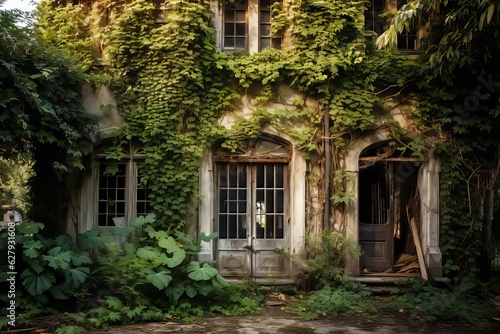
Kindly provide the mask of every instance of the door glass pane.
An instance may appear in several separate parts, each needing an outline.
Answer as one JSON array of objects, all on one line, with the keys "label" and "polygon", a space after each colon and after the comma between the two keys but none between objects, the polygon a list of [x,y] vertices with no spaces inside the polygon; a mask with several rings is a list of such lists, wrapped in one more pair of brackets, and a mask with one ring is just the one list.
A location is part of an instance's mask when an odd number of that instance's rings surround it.
[{"label": "door glass pane", "polygon": [[[257,178],[256,199],[257,203],[256,208],[256,222],[257,220],[256,237],[259,238],[268,239],[283,238],[284,232],[283,219],[284,221],[284,192],[283,188],[284,180],[284,174],[283,165],[266,164],[257,166]],[[259,206],[264,209],[259,212]],[[277,183],[282,187],[275,187]],[[260,215],[265,214],[265,220],[264,218]]]},{"label": "door glass pane", "polygon": [[228,230],[228,237],[231,239],[236,239],[237,237],[237,216],[235,215],[229,215]]},{"label": "door glass pane", "polygon": [[[246,221],[248,192],[247,185],[247,177],[246,173],[247,167],[245,164],[238,164],[224,163],[218,165],[218,185],[219,183],[218,197],[219,239],[238,239],[247,237],[247,225]],[[229,183],[224,180],[229,179]]]}]

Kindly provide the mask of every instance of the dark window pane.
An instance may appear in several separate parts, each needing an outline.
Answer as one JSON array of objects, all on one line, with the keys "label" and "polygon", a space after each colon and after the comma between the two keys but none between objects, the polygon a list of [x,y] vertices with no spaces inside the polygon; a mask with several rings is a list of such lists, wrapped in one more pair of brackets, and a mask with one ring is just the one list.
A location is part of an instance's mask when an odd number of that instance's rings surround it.
[{"label": "dark window pane", "polygon": [[272,165],[266,165],[266,187],[269,188],[273,188],[274,186],[274,166]]},{"label": "dark window pane", "polygon": [[230,48],[234,48],[235,44],[234,46],[234,38],[230,37],[230,38],[225,37],[227,38],[224,38],[224,47]]},{"label": "dark window pane", "polygon": [[227,190],[223,189],[219,190],[219,212],[222,213],[226,213],[227,211]]},{"label": "dark window pane", "polygon": [[283,213],[284,207],[284,201],[283,190],[276,190],[275,193],[275,204],[276,202],[275,211],[277,213]]},{"label": "dark window pane", "polygon": [[118,190],[117,193],[117,200],[119,200],[124,201],[125,199],[125,190]]},{"label": "dark window pane", "polygon": [[266,213],[273,213],[275,212],[274,205],[274,191],[272,190],[266,190],[266,201],[265,205],[266,209]]},{"label": "dark window pane", "polygon": [[283,222],[283,218],[285,218],[281,215],[277,216],[276,217],[276,234],[275,238],[280,239],[282,239],[284,236],[284,230],[283,226],[284,226]]},{"label": "dark window pane", "polygon": [[257,165],[257,188],[263,188],[264,186],[264,165]]},{"label": "dark window pane", "polygon": [[270,23],[271,21],[271,12],[269,11],[261,11],[260,16],[261,23]]},{"label": "dark window pane", "polygon": [[270,25],[261,25],[261,31],[260,33],[262,37],[268,37],[272,34],[271,33]]},{"label": "dark window pane", "polygon": [[123,176],[119,176],[117,179],[117,188],[123,188],[121,189],[125,188],[125,177]]},{"label": "dark window pane", "polygon": [[270,8],[271,1],[269,0],[260,0],[260,8],[262,9],[266,8]]},{"label": "dark window pane", "polygon": [[261,38],[260,41],[260,49],[262,49],[269,48],[270,46],[270,38]]},{"label": "dark window pane", "polygon": [[246,38],[235,38],[235,47],[241,49],[245,48],[246,46]]},{"label": "dark window pane", "polygon": [[259,190],[256,191],[256,201],[259,202],[263,202],[264,200],[264,190],[259,189]]},{"label": "dark window pane", "polygon": [[242,215],[241,215],[239,216],[238,217],[239,224],[238,229],[238,238],[240,239],[244,239],[247,237],[246,220],[246,216]]},{"label": "dark window pane", "polygon": [[262,225],[258,224],[256,226],[256,238],[260,239],[264,238],[264,229]]},{"label": "dark window pane", "polygon": [[236,188],[237,186],[237,177],[238,165],[234,164],[231,164],[229,167],[229,187],[232,188]]},{"label": "dark window pane", "polygon": [[223,239],[227,239],[227,215],[219,215],[219,238]]},{"label": "dark window pane", "polygon": [[219,187],[227,187],[227,165],[222,165],[220,166],[219,175]]},{"label": "dark window pane", "polygon": [[106,177],[108,181],[107,183],[107,187],[110,188],[116,188],[117,184],[116,177],[111,176],[107,176],[109,177]]},{"label": "dark window pane", "polygon": [[234,22],[235,17],[234,12],[234,10],[225,10],[224,13],[224,18],[226,22]]},{"label": "dark window pane", "polygon": [[234,25],[233,23],[225,23],[224,28],[224,35],[227,36],[233,36],[235,32]]},{"label": "dark window pane", "polygon": [[107,226],[107,216],[105,215],[98,215],[98,226]]},{"label": "dark window pane", "polygon": [[116,212],[118,216],[124,216],[125,214],[125,202],[117,202],[116,207]]},{"label": "dark window pane", "polygon": [[231,215],[227,218],[229,218],[228,231],[228,237],[231,239],[235,239],[237,236],[237,216],[233,215]]},{"label": "dark window pane", "polygon": [[241,165],[239,170],[238,173],[238,177],[239,187],[242,188],[246,188],[246,167],[245,165]]},{"label": "dark window pane", "polygon": [[271,47],[275,49],[281,49],[281,38],[272,38],[271,41]]},{"label": "dark window pane", "polygon": [[239,190],[238,193],[239,198],[238,199],[238,212],[241,213],[246,213],[246,208],[247,204],[246,197],[246,189],[244,190]]},{"label": "dark window pane", "polygon": [[236,26],[236,36],[246,36],[246,25],[243,23],[237,23]]},{"label": "dark window pane", "polygon": [[236,22],[245,22],[246,20],[246,11],[243,11],[239,10],[237,11],[236,12]]},{"label": "dark window pane", "polygon": [[276,188],[283,188],[284,184],[283,180],[284,178],[283,170],[284,166],[282,165],[275,165],[276,186]]},{"label": "dark window pane", "polygon": [[275,237],[274,228],[275,227],[274,220],[274,216],[272,215],[267,215],[266,218],[266,232],[265,238],[267,239],[271,239]]}]

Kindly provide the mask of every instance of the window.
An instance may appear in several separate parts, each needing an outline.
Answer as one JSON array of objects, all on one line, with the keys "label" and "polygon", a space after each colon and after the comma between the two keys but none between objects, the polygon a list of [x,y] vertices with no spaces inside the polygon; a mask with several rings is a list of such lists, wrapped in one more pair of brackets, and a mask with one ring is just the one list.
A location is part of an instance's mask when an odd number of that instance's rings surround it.
[{"label": "window", "polygon": [[99,185],[98,208],[98,227],[109,226],[123,226],[125,217],[125,198],[126,190],[125,186],[126,182],[125,168],[125,164],[119,164],[116,170],[112,171],[114,165],[101,164],[99,174]]},{"label": "window", "polygon": [[247,43],[247,25],[246,21],[247,11],[246,13],[247,4],[245,0],[236,0],[235,2],[226,4],[224,10],[224,50],[229,50],[246,49]]},{"label": "window", "polygon": [[[418,29],[414,28],[410,30],[405,29],[402,33],[398,34],[397,41],[397,48],[400,50],[413,51],[418,49],[418,41],[417,30]],[[398,9],[400,9],[409,1],[405,0],[398,0],[397,5]]]},{"label": "window", "polygon": [[271,6],[278,0],[260,0],[259,3],[260,12],[259,21],[259,33],[260,37],[259,42],[259,48],[260,50],[271,47],[271,48],[280,49],[281,47],[281,39],[282,41],[281,33],[279,36],[275,36],[271,35],[271,25],[272,15]]},{"label": "window", "polygon": [[385,0],[371,0],[371,4],[368,7],[364,14],[365,18],[365,30],[369,30],[373,31],[379,35],[384,31],[385,21],[380,16],[385,10]]},{"label": "window", "polygon": [[224,4],[222,12],[222,51],[241,51],[256,52],[268,47],[280,49],[282,41],[281,33],[276,36],[271,35],[271,28],[272,16],[271,5],[280,0],[236,0],[233,2]]},{"label": "window", "polygon": [[136,161],[130,161],[128,162],[111,163],[103,162],[99,164],[98,190],[97,207],[97,226],[102,227],[125,226],[135,217],[139,215],[146,215],[152,212],[149,197],[151,190],[141,183],[137,172],[138,168]]}]

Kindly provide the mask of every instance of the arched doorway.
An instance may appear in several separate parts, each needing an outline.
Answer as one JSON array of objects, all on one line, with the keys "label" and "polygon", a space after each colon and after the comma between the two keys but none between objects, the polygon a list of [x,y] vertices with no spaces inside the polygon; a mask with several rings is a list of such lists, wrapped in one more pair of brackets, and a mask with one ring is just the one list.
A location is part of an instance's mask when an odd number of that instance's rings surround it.
[{"label": "arched doorway", "polygon": [[422,163],[422,159],[411,157],[408,152],[402,152],[397,148],[382,144],[365,149],[361,154],[359,160],[359,177],[358,181],[359,201],[359,244],[363,251],[360,261],[360,269],[363,273],[392,272],[403,269],[409,272],[418,272],[418,261],[415,269],[411,267],[405,268],[395,267],[395,262],[403,255],[416,256],[415,244],[411,232],[410,221],[412,217],[420,225],[419,213],[420,205],[417,184],[418,170]]}]

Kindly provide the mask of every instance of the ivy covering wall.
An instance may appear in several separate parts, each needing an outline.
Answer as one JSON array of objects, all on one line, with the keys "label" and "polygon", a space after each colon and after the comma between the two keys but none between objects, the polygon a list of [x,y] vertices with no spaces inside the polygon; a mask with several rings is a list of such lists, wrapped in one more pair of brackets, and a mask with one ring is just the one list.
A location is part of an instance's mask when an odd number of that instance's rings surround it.
[{"label": "ivy covering wall", "polygon": [[[281,50],[268,49],[256,54],[228,54],[217,51],[213,17],[208,0],[167,0],[162,3],[165,23],[155,23],[153,1],[140,0],[126,1],[53,1],[42,1],[37,30],[48,47],[55,47],[74,59],[89,76],[89,80],[96,88],[105,85],[113,90],[125,122],[107,150],[108,157],[118,159],[125,154],[126,143],[133,139],[139,140],[147,157],[140,179],[152,189],[151,201],[159,217],[156,227],[170,230],[181,228],[185,223],[198,189],[198,171],[203,152],[217,141],[230,148],[245,138],[258,136],[263,127],[270,125],[295,139],[297,147],[306,154],[311,172],[308,182],[319,190],[325,178],[332,178],[331,202],[342,218],[343,206],[350,197],[344,191],[343,157],[352,139],[379,126],[380,116],[389,119],[384,126],[419,155],[424,155],[446,142],[441,123],[431,114],[436,105],[444,102],[434,95],[427,99],[431,90],[420,77],[418,61],[412,60],[393,49],[379,50],[374,47],[375,34],[364,30],[365,1],[308,0],[290,0],[273,6],[273,31],[284,29],[287,42]],[[467,192],[466,188],[459,189],[466,177],[455,178],[458,162],[443,155],[443,170],[442,249],[448,262],[445,270],[455,270],[464,259],[455,252],[468,228],[479,232],[480,226],[468,225],[468,216],[462,204],[456,205],[450,194]],[[243,96],[250,97],[253,106],[252,117],[241,119],[229,130],[219,124],[221,117],[236,110]],[[329,114],[329,144],[333,154],[331,175],[324,175],[325,142],[322,130],[325,112]],[[404,130],[391,120],[390,109],[397,106],[416,120],[415,126]],[[278,93],[282,84],[304,94],[288,106]],[[287,107],[270,111],[268,104],[279,101]],[[472,243],[466,256],[477,256],[478,248]],[[306,97],[316,101],[315,108],[305,103]]]}]

